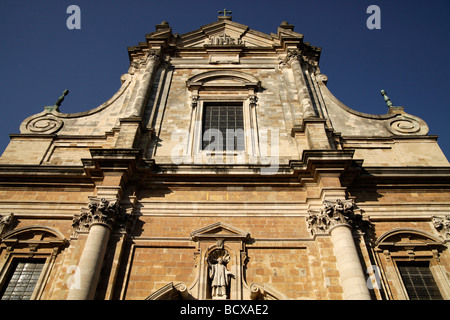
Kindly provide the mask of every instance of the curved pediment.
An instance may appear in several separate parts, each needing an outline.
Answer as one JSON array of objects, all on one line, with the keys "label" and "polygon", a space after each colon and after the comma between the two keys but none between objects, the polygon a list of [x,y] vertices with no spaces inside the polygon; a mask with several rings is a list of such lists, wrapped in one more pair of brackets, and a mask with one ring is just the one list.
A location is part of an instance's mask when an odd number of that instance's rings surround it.
[{"label": "curved pediment", "polygon": [[376,247],[385,246],[406,247],[417,246],[443,245],[442,240],[428,233],[419,230],[407,228],[397,228],[389,231],[380,236],[376,243]]},{"label": "curved pediment", "polygon": [[65,244],[67,241],[62,233],[52,228],[46,226],[36,225],[32,225],[25,227],[16,229],[9,232],[5,234],[2,238],[3,243],[19,245],[27,245],[31,244],[44,246],[48,245],[53,246],[59,246]]},{"label": "curved pediment", "polygon": [[224,87],[245,88],[247,89],[252,88],[256,88],[260,86],[260,82],[257,78],[252,75],[240,71],[232,70],[215,70],[202,73],[194,76],[187,80],[187,87],[190,89],[195,89],[211,87]]}]

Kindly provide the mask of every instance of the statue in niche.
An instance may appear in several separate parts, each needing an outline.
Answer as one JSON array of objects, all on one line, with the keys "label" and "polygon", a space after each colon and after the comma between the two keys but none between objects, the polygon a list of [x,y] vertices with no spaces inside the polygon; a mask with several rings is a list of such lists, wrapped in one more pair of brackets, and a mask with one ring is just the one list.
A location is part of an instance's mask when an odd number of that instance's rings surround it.
[{"label": "statue in niche", "polygon": [[229,276],[234,277],[233,272],[228,271],[226,265],[230,261],[230,257],[227,251],[223,249],[216,249],[210,253],[207,259],[208,265],[208,269],[209,277],[212,281],[211,282],[211,295],[212,299],[227,299],[227,289],[230,283]]}]

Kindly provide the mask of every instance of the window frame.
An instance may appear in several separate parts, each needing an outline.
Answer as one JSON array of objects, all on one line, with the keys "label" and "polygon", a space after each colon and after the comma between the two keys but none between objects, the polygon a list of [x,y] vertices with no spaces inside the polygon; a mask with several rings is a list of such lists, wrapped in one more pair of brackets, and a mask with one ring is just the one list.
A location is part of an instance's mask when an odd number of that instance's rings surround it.
[{"label": "window frame", "polygon": [[[35,257],[31,258],[27,257],[15,256],[11,260],[6,269],[2,274],[0,284],[0,300],[5,301],[2,299],[8,286],[11,282],[11,279],[17,268],[20,262],[42,262],[43,264],[42,268],[41,268],[39,277],[36,281],[33,291],[29,299],[19,299],[22,300],[35,300],[39,294],[43,283],[43,279],[46,272],[46,265],[48,268],[48,259],[44,257]],[[13,300],[12,298],[7,300]]]},{"label": "window frame", "polygon": [[429,267],[440,293],[444,300],[450,299],[450,282],[447,278],[445,268],[441,263],[440,257],[447,249],[443,241],[432,234],[413,228],[394,228],[381,235],[375,242],[374,250],[376,263],[381,273],[382,290],[388,299],[410,300],[397,264],[399,262],[415,261],[420,262],[424,261],[429,263]]},{"label": "window frame", "polygon": [[[205,131],[206,109],[208,107],[218,107],[221,111],[226,108],[230,108],[234,107],[235,110],[239,109],[242,117],[242,128],[237,128],[237,130],[241,129],[245,135],[244,112],[243,102],[226,102],[208,102],[203,104],[202,117],[202,143],[201,147],[202,151],[210,151],[206,149],[213,143],[211,140],[205,142],[205,132],[211,129],[220,129],[211,126]],[[228,149],[228,144],[227,146],[228,138],[229,123],[227,120],[226,127],[227,127],[225,132],[219,131],[222,135],[222,151],[218,150],[214,152],[229,154],[227,153],[237,154],[245,150],[245,136],[242,142],[244,142],[243,149],[238,149],[236,143],[235,135],[233,135],[233,149]],[[219,113],[218,120],[220,123],[222,120]],[[233,129],[236,130],[236,122]],[[207,144],[205,149],[205,143]],[[220,126],[218,123],[218,127]],[[237,111],[236,116],[237,118]]]},{"label": "window frame", "polygon": [[21,228],[15,229],[3,235],[0,242],[0,257],[2,257],[0,264],[0,293],[4,290],[9,277],[13,271],[17,259],[40,259],[45,260],[41,273],[30,300],[38,300],[42,297],[44,290],[56,261],[58,255],[69,243],[62,233],[50,227],[39,225],[31,225]]},{"label": "window frame", "polygon": [[405,263],[412,263],[410,264],[419,263],[426,263],[428,264],[428,268],[432,276],[435,283],[436,287],[439,291],[442,300],[444,300],[444,295],[440,286],[439,282],[440,282],[435,273],[434,270],[437,265],[432,261],[432,259],[418,259],[410,260],[412,259],[407,259],[396,258],[394,261],[397,276],[402,288],[403,293],[405,297],[409,300],[411,300],[410,294],[409,294],[399,267],[399,262],[400,264]]},{"label": "window frame", "polygon": [[[187,97],[187,103],[191,108],[191,115],[187,147],[183,153],[184,163],[205,164],[244,164],[248,163],[252,164],[256,164],[260,153],[259,146],[257,115],[257,92],[261,87],[261,81],[251,74],[236,70],[231,70],[219,69],[202,72],[191,77],[186,81]],[[224,151],[220,153],[204,151],[202,149],[203,108],[204,104],[211,102],[241,102],[243,106],[244,128],[244,133],[245,147],[243,151]]]},{"label": "window frame", "polygon": [[[250,162],[255,159],[259,153],[259,144],[257,130],[257,123],[256,106],[251,103],[251,99],[248,95],[244,96],[240,95],[232,96],[217,95],[213,96],[197,96],[195,100],[197,105],[192,109],[191,120],[191,126],[189,132],[189,138],[187,152],[188,156],[193,158],[194,163],[210,163],[212,160],[214,163],[235,164],[244,164],[246,160]],[[203,126],[204,106],[210,104],[212,105],[218,103],[242,104],[244,139],[244,150],[226,150],[225,145],[222,152],[206,150],[203,149]]]}]

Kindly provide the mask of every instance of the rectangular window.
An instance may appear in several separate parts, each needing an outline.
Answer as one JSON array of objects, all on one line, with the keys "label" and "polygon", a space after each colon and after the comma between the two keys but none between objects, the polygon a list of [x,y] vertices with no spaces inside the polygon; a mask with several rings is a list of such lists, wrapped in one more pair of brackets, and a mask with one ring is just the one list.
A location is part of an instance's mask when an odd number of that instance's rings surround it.
[{"label": "rectangular window", "polygon": [[43,268],[45,261],[44,259],[28,259],[24,260],[16,260],[9,276],[1,293],[1,300],[29,300],[33,293]]},{"label": "rectangular window", "polygon": [[202,139],[202,150],[211,150],[220,151],[224,150],[229,151],[241,151],[245,150],[244,133],[243,107],[242,103],[236,102],[230,102],[226,103],[222,102],[220,103],[205,103],[203,107]]},{"label": "rectangular window", "polygon": [[428,260],[420,262],[416,261],[410,261],[408,262],[398,262],[397,265],[402,279],[410,300],[441,300],[443,299],[441,294],[430,269]]}]

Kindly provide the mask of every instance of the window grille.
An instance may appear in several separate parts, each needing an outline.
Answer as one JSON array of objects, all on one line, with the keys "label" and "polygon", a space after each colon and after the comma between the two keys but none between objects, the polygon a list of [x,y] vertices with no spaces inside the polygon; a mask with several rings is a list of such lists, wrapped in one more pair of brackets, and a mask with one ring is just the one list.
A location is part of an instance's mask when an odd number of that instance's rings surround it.
[{"label": "window grille", "polygon": [[2,292],[1,296],[1,300],[30,300],[33,293],[43,268],[45,260],[37,259],[31,259],[29,260],[20,260],[16,261],[12,271],[5,285],[6,287]]},{"label": "window grille", "polygon": [[[230,151],[241,151],[245,150],[244,137],[244,132],[243,109],[242,103],[205,103],[203,109],[202,139],[202,149],[205,150],[210,144],[214,144],[218,149],[219,145],[223,150]],[[221,141],[215,141],[220,135],[217,135],[217,131],[221,133]]]},{"label": "window grille", "polygon": [[420,262],[418,261],[412,261],[410,262],[398,262],[397,265],[402,279],[410,300],[443,300],[442,296],[436,283],[429,266],[429,262],[425,261]]}]

